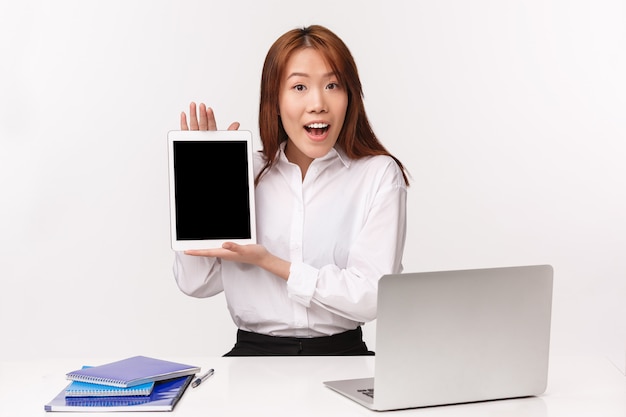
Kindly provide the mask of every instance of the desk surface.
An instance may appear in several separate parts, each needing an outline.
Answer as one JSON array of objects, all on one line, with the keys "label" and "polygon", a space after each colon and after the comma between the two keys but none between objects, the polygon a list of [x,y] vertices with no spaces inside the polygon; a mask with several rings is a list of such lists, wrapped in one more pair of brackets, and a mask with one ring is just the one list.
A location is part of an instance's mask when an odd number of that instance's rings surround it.
[{"label": "desk surface", "polygon": [[[205,358],[163,358],[201,366],[203,370],[214,367],[215,375],[196,389],[189,388],[173,412],[142,412],[141,417],[172,415],[177,417],[211,415],[223,417],[247,415],[270,416],[286,416],[295,413],[299,416],[372,416],[379,413],[370,411],[323,386],[322,381],[373,376],[375,357],[324,357],[236,358],[209,357]],[[610,416],[626,417],[626,377],[608,359],[601,357],[578,357],[558,356],[551,358],[548,387],[545,393],[539,397],[385,412],[386,415],[414,415],[431,417],[505,415],[511,417],[522,416],[545,417]],[[42,407],[67,385],[65,373],[84,364],[79,359],[63,359],[26,362],[0,361],[0,416],[22,417],[65,415],[65,413],[46,413]],[[138,413],[114,413],[116,417],[137,417]],[[71,413],[72,417],[98,415],[94,413]],[[89,363],[104,363],[109,361],[95,361],[91,358]]]}]

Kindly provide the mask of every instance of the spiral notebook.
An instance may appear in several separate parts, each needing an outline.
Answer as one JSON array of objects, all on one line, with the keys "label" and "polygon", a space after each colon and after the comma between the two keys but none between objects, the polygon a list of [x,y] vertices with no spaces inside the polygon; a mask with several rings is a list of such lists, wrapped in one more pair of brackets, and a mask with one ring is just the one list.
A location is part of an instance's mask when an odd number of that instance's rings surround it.
[{"label": "spiral notebook", "polygon": [[131,387],[126,388],[116,387],[108,385],[90,383],[77,381],[73,381],[66,389],[65,394],[66,397],[106,397],[113,396],[148,396],[152,392],[155,382],[149,382]]},{"label": "spiral notebook", "polygon": [[67,373],[66,376],[68,380],[99,384],[125,388],[136,386],[148,382],[154,382],[184,376],[192,375],[200,371],[200,367],[143,356],[135,356],[126,359],[94,367],[84,368]]},{"label": "spiral notebook", "polygon": [[65,388],[54,398],[44,406],[44,410],[48,412],[108,412],[135,411],[139,412],[148,411],[173,411],[192,380],[194,376],[190,375],[156,382],[153,390],[150,395],[146,396],[132,397],[65,397]]}]

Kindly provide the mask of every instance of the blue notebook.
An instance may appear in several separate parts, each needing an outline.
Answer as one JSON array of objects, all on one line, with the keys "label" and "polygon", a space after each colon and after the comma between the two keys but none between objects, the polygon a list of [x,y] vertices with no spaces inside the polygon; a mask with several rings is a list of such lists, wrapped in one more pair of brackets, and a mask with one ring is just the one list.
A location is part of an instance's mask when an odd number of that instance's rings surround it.
[{"label": "blue notebook", "polygon": [[200,371],[200,367],[157,359],[143,356],[135,356],[126,359],[102,365],[76,370],[66,374],[67,379],[74,381],[86,382],[125,388],[134,386],[149,382],[154,382],[183,376],[192,375]]},{"label": "blue notebook", "polygon": [[[91,397],[114,396],[145,396],[150,395],[154,386],[155,382],[149,382],[131,387],[126,388],[116,387],[108,385],[97,384],[78,381],[73,381],[66,389],[66,397]],[[91,368],[91,366],[83,366],[83,368]]]},{"label": "blue notebook", "polygon": [[155,382],[149,382],[131,387],[126,388],[116,387],[108,385],[97,384],[77,381],[73,381],[66,389],[66,397],[92,397],[115,396],[148,396],[152,392]]},{"label": "blue notebook", "polygon": [[65,397],[65,389],[60,392],[57,396],[48,403],[44,405],[44,411],[51,412],[61,411],[82,412],[108,412],[131,411],[172,411],[186,390],[194,376],[187,376],[156,382],[152,392],[149,396],[139,397]]}]

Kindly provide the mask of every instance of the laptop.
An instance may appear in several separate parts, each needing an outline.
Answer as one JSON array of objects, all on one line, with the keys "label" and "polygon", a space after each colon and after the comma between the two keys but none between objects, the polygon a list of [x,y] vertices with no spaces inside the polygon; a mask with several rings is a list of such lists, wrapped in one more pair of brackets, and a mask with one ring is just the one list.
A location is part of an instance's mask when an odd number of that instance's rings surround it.
[{"label": "laptop", "polygon": [[326,386],[368,408],[381,411],[542,395],[547,386],[553,279],[553,268],[549,265],[531,265],[525,266],[385,275],[379,280],[374,378],[324,381]]}]

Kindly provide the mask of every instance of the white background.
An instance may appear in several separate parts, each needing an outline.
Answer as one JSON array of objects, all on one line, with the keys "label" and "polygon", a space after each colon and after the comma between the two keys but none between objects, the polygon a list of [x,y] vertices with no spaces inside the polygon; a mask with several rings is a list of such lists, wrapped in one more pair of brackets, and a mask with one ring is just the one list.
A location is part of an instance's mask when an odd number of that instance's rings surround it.
[{"label": "white background", "polygon": [[[626,39],[626,6],[622,0],[539,0],[337,1],[238,1],[29,0],[0,2],[0,352],[2,358],[151,355],[166,356],[221,355],[233,346],[235,331],[221,295],[210,299],[193,299],[179,292],[171,272],[173,253],[170,249],[166,136],[190,101],[204,101],[215,108],[221,129],[236,119],[258,139],[257,118],[260,70],[270,44],[287,29],[315,23],[327,25],[347,42],[359,66],[368,114],[380,139],[405,163],[413,177],[409,195],[408,237],[404,260],[405,272],[415,271],[551,263],[555,270],[552,340],[553,352],[603,354],[623,363],[626,346]],[[374,347],[375,322],[364,327],[370,346]]]}]

